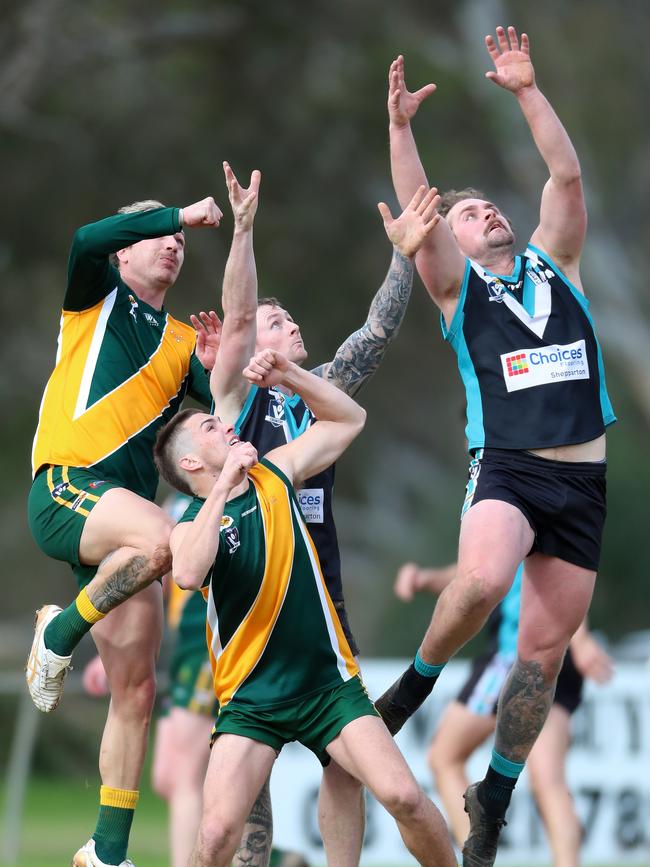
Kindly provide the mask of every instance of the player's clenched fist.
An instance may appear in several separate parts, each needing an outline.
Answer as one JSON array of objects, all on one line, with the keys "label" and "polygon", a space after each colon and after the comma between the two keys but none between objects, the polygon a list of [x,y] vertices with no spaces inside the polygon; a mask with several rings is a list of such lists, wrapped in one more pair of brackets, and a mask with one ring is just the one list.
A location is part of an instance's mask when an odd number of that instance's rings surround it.
[{"label": "player's clenched fist", "polygon": [[238,442],[230,447],[229,451],[219,477],[219,483],[231,489],[243,481],[246,474],[258,461],[257,450],[248,442]]},{"label": "player's clenched fist", "polygon": [[257,353],[250,360],[249,364],[242,372],[244,377],[254,384],[266,387],[281,384],[292,363],[283,354],[268,348]]},{"label": "player's clenched fist", "polygon": [[218,226],[221,218],[223,216],[222,212],[216,204],[214,198],[210,196],[201,201],[188,206],[182,209],[184,227]]}]

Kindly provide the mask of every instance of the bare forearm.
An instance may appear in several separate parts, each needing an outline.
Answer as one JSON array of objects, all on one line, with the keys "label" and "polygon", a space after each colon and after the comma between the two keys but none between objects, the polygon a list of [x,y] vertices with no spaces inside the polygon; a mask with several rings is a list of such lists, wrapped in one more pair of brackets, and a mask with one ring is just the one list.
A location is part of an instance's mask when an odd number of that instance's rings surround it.
[{"label": "bare forearm", "polygon": [[382,285],[372,301],[367,319],[362,328],[350,335],[338,350],[332,362],[319,369],[318,373],[349,395],[355,394],[366,380],[373,375],[381,362],[388,346],[396,336],[403,320],[411,293],[413,278],[413,261],[394,248],[390,268]]},{"label": "bare forearm", "polygon": [[172,543],[173,560],[172,567],[172,575],[175,582],[184,589],[200,589],[215,560],[219,544],[219,533],[214,528],[219,528],[229,491],[216,484],[212,490],[192,523],[187,525],[187,529],[177,547]]},{"label": "bare forearm", "polygon": [[224,314],[233,320],[248,323],[254,328],[257,309],[257,279],[256,266],[253,247],[253,234],[252,229],[244,231],[235,229],[229,255],[224,274],[222,297],[222,303]]},{"label": "bare forearm", "polygon": [[455,577],[457,570],[457,562],[444,567],[438,568],[420,568],[418,576],[418,589],[426,590],[438,596]]},{"label": "bare forearm", "polygon": [[301,396],[318,420],[358,425],[363,425],[365,418],[365,411],[350,397],[341,390],[313,373],[304,370],[295,364],[290,364],[289,369],[283,378],[283,385],[287,388]]},{"label": "bare forearm", "polygon": [[517,100],[530,129],[537,148],[547,166],[552,179],[558,183],[569,183],[580,178],[580,164],[574,147],[563,125],[548,100],[536,86],[525,87],[517,93]]},{"label": "bare forearm", "polygon": [[421,185],[429,186],[418,152],[417,147],[410,124],[400,126],[389,124],[391,171],[394,188],[401,207],[405,208],[415,193]]}]

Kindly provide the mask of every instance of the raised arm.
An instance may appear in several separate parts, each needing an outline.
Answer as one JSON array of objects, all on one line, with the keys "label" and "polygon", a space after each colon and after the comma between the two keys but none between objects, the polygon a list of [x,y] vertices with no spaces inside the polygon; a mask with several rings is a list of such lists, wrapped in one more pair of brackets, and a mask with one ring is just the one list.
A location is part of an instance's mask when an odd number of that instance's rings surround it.
[{"label": "raised arm", "polygon": [[530,57],[529,38],[523,33],[520,42],[514,27],[496,29],[496,40],[491,36],[486,36],[486,46],[496,70],[485,73],[486,77],[515,95],[532,134],[536,146],[548,169],[550,175],[542,194],[539,224],[530,241],[543,250],[567,272],[571,280],[579,285],[578,266],[586,231],[587,219],[578,157],[566,131],[549,102],[536,85],[534,71]]},{"label": "raised arm", "polygon": [[218,226],[222,213],[211,196],[184,208],[170,207],[159,207],[132,213],[119,213],[79,228],[74,235],[68,262],[68,280],[63,309],[71,311],[81,311],[89,308],[114,289],[119,279],[119,273],[109,260],[109,255],[142,240],[180,233],[184,226]]},{"label": "raised arm", "polygon": [[[400,204],[403,208],[421,184],[428,185],[426,175],[419,156],[411,127],[411,121],[424,99],[436,90],[436,85],[428,84],[414,92],[409,92],[405,84],[404,59],[401,55],[390,65],[388,105],[391,170],[394,187]],[[432,299],[440,308],[448,323],[453,315],[464,272],[465,262],[447,222],[443,219],[427,236],[416,257],[417,269]]]},{"label": "raised arm", "polygon": [[192,521],[177,524],[172,531],[170,539],[170,547],[172,554],[172,576],[177,585],[184,589],[198,590],[203,584],[215,560],[219,545],[219,528],[225,505],[232,490],[243,482],[247,472],[257,461],[257,452],[250,443],[241,442],[230,448],[225,463],[212,489]]},{"label": "raised arm", "polygon": [[249,187],[245,189],[241,187],[228,163],[224,163],[224,170],[235,223],[231,247],[224,274],[222,294],[223,320],[219,348],[211,375],[210,386],[218,413],[222,420],[233,423],[239,414],[249,388],[249,383],[242,378],[241,371],[254,352],[256,335],[257,293],[257,277],[253,246],[253,225],[258,203],[258,193],[261,176],[259,171],[252,171]]},{"label": "raised arm", "polygon": [[267,348],[254,356],[243,373],[249,381],[262,387],[281,385],[302,397],[318,420],[301,435],[291,442],[268,453],[266,457],[280,468],[296,485],[333,464],[364,427],[366,414],[364,409],[341,390],[310,372],[305,371],[276,351]]},{"label": "raised arm", "polygon": [[439,200],[435,189],[427,191],[423,185],[416,192],[398,219],[393,219],[387,204],[380,203],[379,208],[389,240],[393,242],[393,254],[389,270],[383,283],[372,301],[366,322],[362,327],[350,335],[338,349],[333,360],[315,369],[313,373],[326,379],[349,395],[354,395],[376,370],[383,358],[388,346],[396,336],[404,317],[411,292],[413,276],[413,258],[439,220],[436,209]]}]

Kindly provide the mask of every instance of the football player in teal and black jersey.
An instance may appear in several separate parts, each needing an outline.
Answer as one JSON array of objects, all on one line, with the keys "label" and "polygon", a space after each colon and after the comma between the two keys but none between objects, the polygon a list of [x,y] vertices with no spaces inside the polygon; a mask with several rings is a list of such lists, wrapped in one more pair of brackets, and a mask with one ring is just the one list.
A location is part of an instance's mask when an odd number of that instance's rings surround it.
[{"label": "football player in teal and black jersey", "polygon": [[[464,850],[464,865],[487,867],[494,862],[498,837],[515,782],[551,707],[556,680],[569,641],[588,610],[598,565],[605,512],[605,427],[615,419],[606,391],[602,359],[580,277],[579,264],[586,231],[586,214],[579,161],[566,131],[536,83],[527,36],[499,27],[485,42],[494,67],[485,77],[514,95],[550,176],[541,195],[539,222],[523,254],[517,254],[511,225],[499,208],[474,189],[443,196],[440,220],[417,256],[417,268],[430,295],[441,311],[443,334],[456,353],[467,396],[467,437],[472,455],[471,475],[461,527],[457,576],[440,597],[413,665],[377,703],[394,731],[425,698],[446,661],[479,630],[510,586],[519,563],[526,557],[517,660],[504,687],[497,720],[495,748],[485,780],[468,788],[465,800],[472,828]],[[398,198],[403,205],[426,178],[409,124],[420,104],[436,87],[430,84],[412,94],[405,87],[403,57],[390,66],[388,103],[392,173]]]},{"label": "football player in teal and black jersey", "polygon": [[303,397],[319,420],[295,440],[269,452],[260,462],[252,444],[238,440],[232,425],[199,411],[188,410],[174,418],[159,434],[155,455],[161,473],[170,483],[196,498],[171,535],[173,578],[181,587],[203,589],[208,601],[208,643],[219,710],[204,791],[203,817],[191,864],[225,867],[231,862],[245,820],[283,745],[298,740],[324,762],[328,756],[365,784],[395,818],[405,844],[419,864],[451,867],[455,862],[441,815],[421,790],[368,697],[327,587],[294,487],[335,461],[362,430],[366,413],[341,390],[296,365],[274,350],[266,349],[252,357],[244,375],[263,388],[279,385]]},{"label": "football player in teal and black jersey", "polygon": [[[211,388],[221,418],[231,422],[240,436],[252,443],[261,455],[294,439],[315,421],[313,409],[299,396],[279,386],[268,388],[246,382],[240,372],[253,351],[268,347],[281,352],[296,363],[303,364],[308,356],[298,325],[277,299],[258,299],[255,260],[253,250],[253,223],[258,201],[259,173],[253,172],[249,189],[242,189],[229,166],[224,165],[235,222],[232,245],[224,277],[222,302],[224,318],[221,341],[211,379]],[[366,323],[346,339],[331,360],[312,371],[349,395],[354,395],[376,370],[400,327],[410,295],[413,276],[413,257],[438,218],[435,212],[436,190],[418,189],[401,216],[393,220],[385,204],[380,206],[387,234],[394,247],[387,277],[373,299]],[[335,761],[326,766],[320,791],[318,815],[328,863],[351,865],[358,863],[363,841],[364,819],[362,790],[356,779],[341,771]],[[329,592],[354,656],[358,651],[345,614],[339,551],[332,509],[334,466],[328,466],[315,477],[304,481],[297,495],[315,545]]]},{"label": "football player in teal and black jersey", "polygon": [[163,305],[167,290],[174,284],[184,261],[185,227],[217,226],[222,214],[211,197],[183,209],[165,207],[154,201],[141,202],[76,231],[70,254],[56,362],[43,396],[33,451],[34,480],[29,497],[29,524],[35,539],[46,555],[71,563],[81,592],[66,610],[48,604],[38,612],[35,636],[27,666],[28,688],[37,708],[48,713],[58,705],[74,647],[91,628],[111,686],[111,704],[103,737],[100,764],[101,782],[99,822],[91,840],[73,857],[74,867],[130,866],[126,854],[155,693],[155,665],[162,629],[161,585],[155,581],[170,569],[169,534],[173,522],[153,502],[158,481],[151,451],[157,430],[176,413],[186,392],[209,405],[210,395],[205,371],[195,354],[194,329],[170,316]]}]

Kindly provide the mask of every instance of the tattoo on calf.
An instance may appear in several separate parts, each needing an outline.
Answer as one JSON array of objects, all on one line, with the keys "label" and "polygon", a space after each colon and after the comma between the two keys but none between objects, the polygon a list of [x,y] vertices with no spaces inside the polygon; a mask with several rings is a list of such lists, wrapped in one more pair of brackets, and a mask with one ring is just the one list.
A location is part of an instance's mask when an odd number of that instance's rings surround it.
[{"label": "tattoo on calf", "polygon": [[555,691],[556,678],[549,683],[545,681],[541,665],[537,662],[517,660],[510,673],[503,689],[499,703],[496,732],[495,749],[501,755],[514,762],[524,762],[545,722],[552,704]]},{"label": "tattoo on calf", "polygon": [[240,843],[233,859],[233,867],[267,867],[270,859],[273,833],[273,827],[269,780],[263,786],[246,822]]},{"label": "tattoo on calf", "polygon": [[333,361],[318,368],[313,372],[326,378],[348,394],[354,394],[369,377],[374,373],[381,361],[389,344],[396,335],[402,322],[411,292],[413,277],[413,261],[395,250],[390,268],[384,282],[372,302],[367,320],[363,327],[349,336],[339,349]]}]

